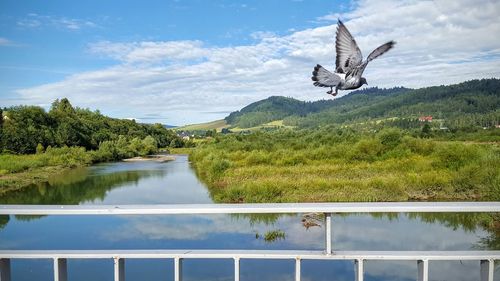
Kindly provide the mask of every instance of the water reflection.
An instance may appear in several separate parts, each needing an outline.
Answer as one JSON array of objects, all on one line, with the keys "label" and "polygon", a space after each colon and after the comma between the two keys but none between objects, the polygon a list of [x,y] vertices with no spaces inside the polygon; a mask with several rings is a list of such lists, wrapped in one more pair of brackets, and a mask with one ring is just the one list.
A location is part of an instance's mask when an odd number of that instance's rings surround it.
[{"label": "water reflection", "polygon": [[88,202],[93,202],[104,201],[109,191],[126,186],[137,185],[140,179],[155,176],[161,176],[165,174],[166,170],[139,170],[123,171],[108,173],[92,173],[93,169],[85,168],[80,168],[68,171],[62,174],[52,178],[47,182],[42,183],[30,186],[24,189],[8,193],[0,198],[0,204],[35,204],[46,205],[69,204],[73,205]]},{"label": "water reflection", "polygon": [[[319,218],[317,226],[304,227],[302,214],[261,214],[257,215],[187,215],[165,216],[81,216],[77,218],[68,216],[0,216],[0,249],[314,249],[319,250],[324,248],[324,226]],[[71,171],[60,177],[52,178],[48,183],[10,194],[0,199],[1,204],[99,204],[212,203],[208,192],[189,167],[187,157],[179,155],[176,161],[168,163],[111,163]],[[335,250],[470,250],[480,246],[489,249],[499,249],[497,236],[486,231],[483,226],[490,218],[483,214],[334,214],[332,218],[333,230],[333,246]],[[241,267],[242,280],[293,280],[293,261],[262,261],[242,260]],[[349,261],[303,261],[304,280],[354,280],[353,264]],[[185,263],[185,280],[232,280],[231,260],[207,261],[194,261]],[[366,280],[415,280],[416,264],[405,262],[370,262],[366,264]],[[127,280],[173,280],[172,260],[154,261],[131,261],[127,269]],[[101,280],[113,275],[111,261],[84,261],[72,260],[69,266],[70,280]],[[452,263],[431,264],[432,280],[477,280],[477,263]],[[44,272],[47,265],[43,261],[15,261],[13,270],[17,280],[33,280],[28,270]],[[285,233],[285,238],[271,243],[255,237],[278,229]],[[51,272],[44,277],[40,275],[37,280],[51,280]]]}]

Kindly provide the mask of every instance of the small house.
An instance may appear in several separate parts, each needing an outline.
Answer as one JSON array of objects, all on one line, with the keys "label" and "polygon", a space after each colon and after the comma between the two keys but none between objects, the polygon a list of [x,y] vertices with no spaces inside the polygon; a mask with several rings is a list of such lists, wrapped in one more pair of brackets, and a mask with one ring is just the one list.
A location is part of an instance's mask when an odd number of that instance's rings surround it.
[{"label": "small house", "polygon": [[432,116],[421,116],[420,118],[419,116],[419,121],[422,122],[432,122],[433,118]]}]

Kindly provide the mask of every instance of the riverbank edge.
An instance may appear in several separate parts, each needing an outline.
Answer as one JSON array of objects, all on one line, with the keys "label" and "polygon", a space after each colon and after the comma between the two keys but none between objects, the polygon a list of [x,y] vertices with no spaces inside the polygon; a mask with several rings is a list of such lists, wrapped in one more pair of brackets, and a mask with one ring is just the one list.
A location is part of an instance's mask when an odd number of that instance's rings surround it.
[{"label": "riverbank edge", "polygon": [[120,161],[127,162],[137,162],[152,161],[162,163],[172,161],[176,160],[175,159],[175,157],[171,155],[151,155],[144,157],[140,156],[129,158],[127,158]]},{"label": "riverbank edge", "polygon": [[72,167],[66,167],[58,165],[59,166],[48,166],[36,168],[32,168],[28,170],[16,173],[7,174],[0,176],[0,197],[4,194],[11,192],[20,190],[29,186],[40,183],[47,182],[49,178],[56,175],[75,168],[87,166],[88,165],[80,165]]},{"label": "riverbank edge", "polygon": [[[99,162],[87,164],[83,163],[70,166],[59,165],[38,167],[33,167],[23,171],[19,172],[0,175],[0,197],[10,192],[18,191],[29,186],[39,184],[44,182],[48,182],[49,178],[70,170],[77,168],[90,166]],[[171,155],[161,155],[161,157],[152,158],[144,157],[136,157],[119,160],[115,162],[122,162],[153,161],[161,163],[167,162],[175,160],[175,157]]]}]

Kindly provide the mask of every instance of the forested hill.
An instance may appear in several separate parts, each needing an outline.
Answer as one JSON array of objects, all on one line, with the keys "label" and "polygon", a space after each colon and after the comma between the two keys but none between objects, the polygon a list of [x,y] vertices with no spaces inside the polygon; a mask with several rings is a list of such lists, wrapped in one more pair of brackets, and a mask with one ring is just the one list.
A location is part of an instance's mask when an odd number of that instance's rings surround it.
[{"label": "forested hill", "polygon": [[273,96],[263,100],[255,102],[238,111],[233,112],[228,116],[225,119],[228,124],[242,128],[252,127],[276,120],[280,120],[290,116],[304,117],[309,114],[324,111],[337,105],[341,102],[345,102],[361,95],[371,95],[371,97],[382,96],[388,96],[410,90],[405,88],[393,88],[389,89],[370,88],[356,91],[345,97],[336,100],[330,99],[312,102],[300,101],[292,98],[279,96]]},{"label": "forested hill", "polygon": [[483,79],[469,81],[454,85],[430,87],[418,89],[411,89],[399,87],[387,89],[371,88],[355,91],[341,98],[311,102],[305,102],[289,98],[275,96],[251,104],[239,111],[231,113],[225,120],[233,127],[247,128],[277,120],[284,119],[284,124],[302,127],[311,127],[335,123],[339,124],[357,122],[363,122],[367,120],[389,118],[417,118],[424,115],[445,120],[452,125],[458,123],[464,125],[487,125],[498,124],[500,117],[500,79]]}]

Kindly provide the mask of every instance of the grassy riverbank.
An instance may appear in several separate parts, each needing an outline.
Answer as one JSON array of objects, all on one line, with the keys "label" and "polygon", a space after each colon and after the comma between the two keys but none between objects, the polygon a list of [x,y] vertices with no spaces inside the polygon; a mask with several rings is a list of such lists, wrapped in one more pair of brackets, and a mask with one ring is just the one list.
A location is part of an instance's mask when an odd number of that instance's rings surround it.
[{"label": "grassy riverbank", "polygon": [[21,188],[28,185],[40,182],[47,181],[50,176],[74,167],[88,165],[94,161],[92,154],[79,147],[72,148],[67,147],[61,148],[48,149],[45,153],[26,155],[18,155],[6,154],[0,155],[0,194]]},{"label": "grassy riverbank", "polygon": [[71,147],[53,148],[49,147],[45,151],[41,150],[36,154],[0,154],[0,195],[6,192],[20,189],[28,185],[46,181],[53,175],[68,169],[80,166],[84,166],[99,162],[114,161],[137,156],[144,156],[158,151],[157,145],[153,138],[148,136],[143,139],[136,138],[129,140],[121,136],[115,141],[105,141],[100,144],[98,149],[87,151],[82,147]]},{"label": "grassy riverbank", "polygon": [[500,149],[496,143],[469,143],[450,141],[439,141],[415,137],[397,129],[386,129],[377,133],[358,133],[348,129],[287,131],[257,132],[247,136],[233,135],[222,137],[210,144],[203,145],[193,151],[190,158],[201,179],[207,183],[215,202],[294,202],[379,201],[435,200],[500,200]]}]

